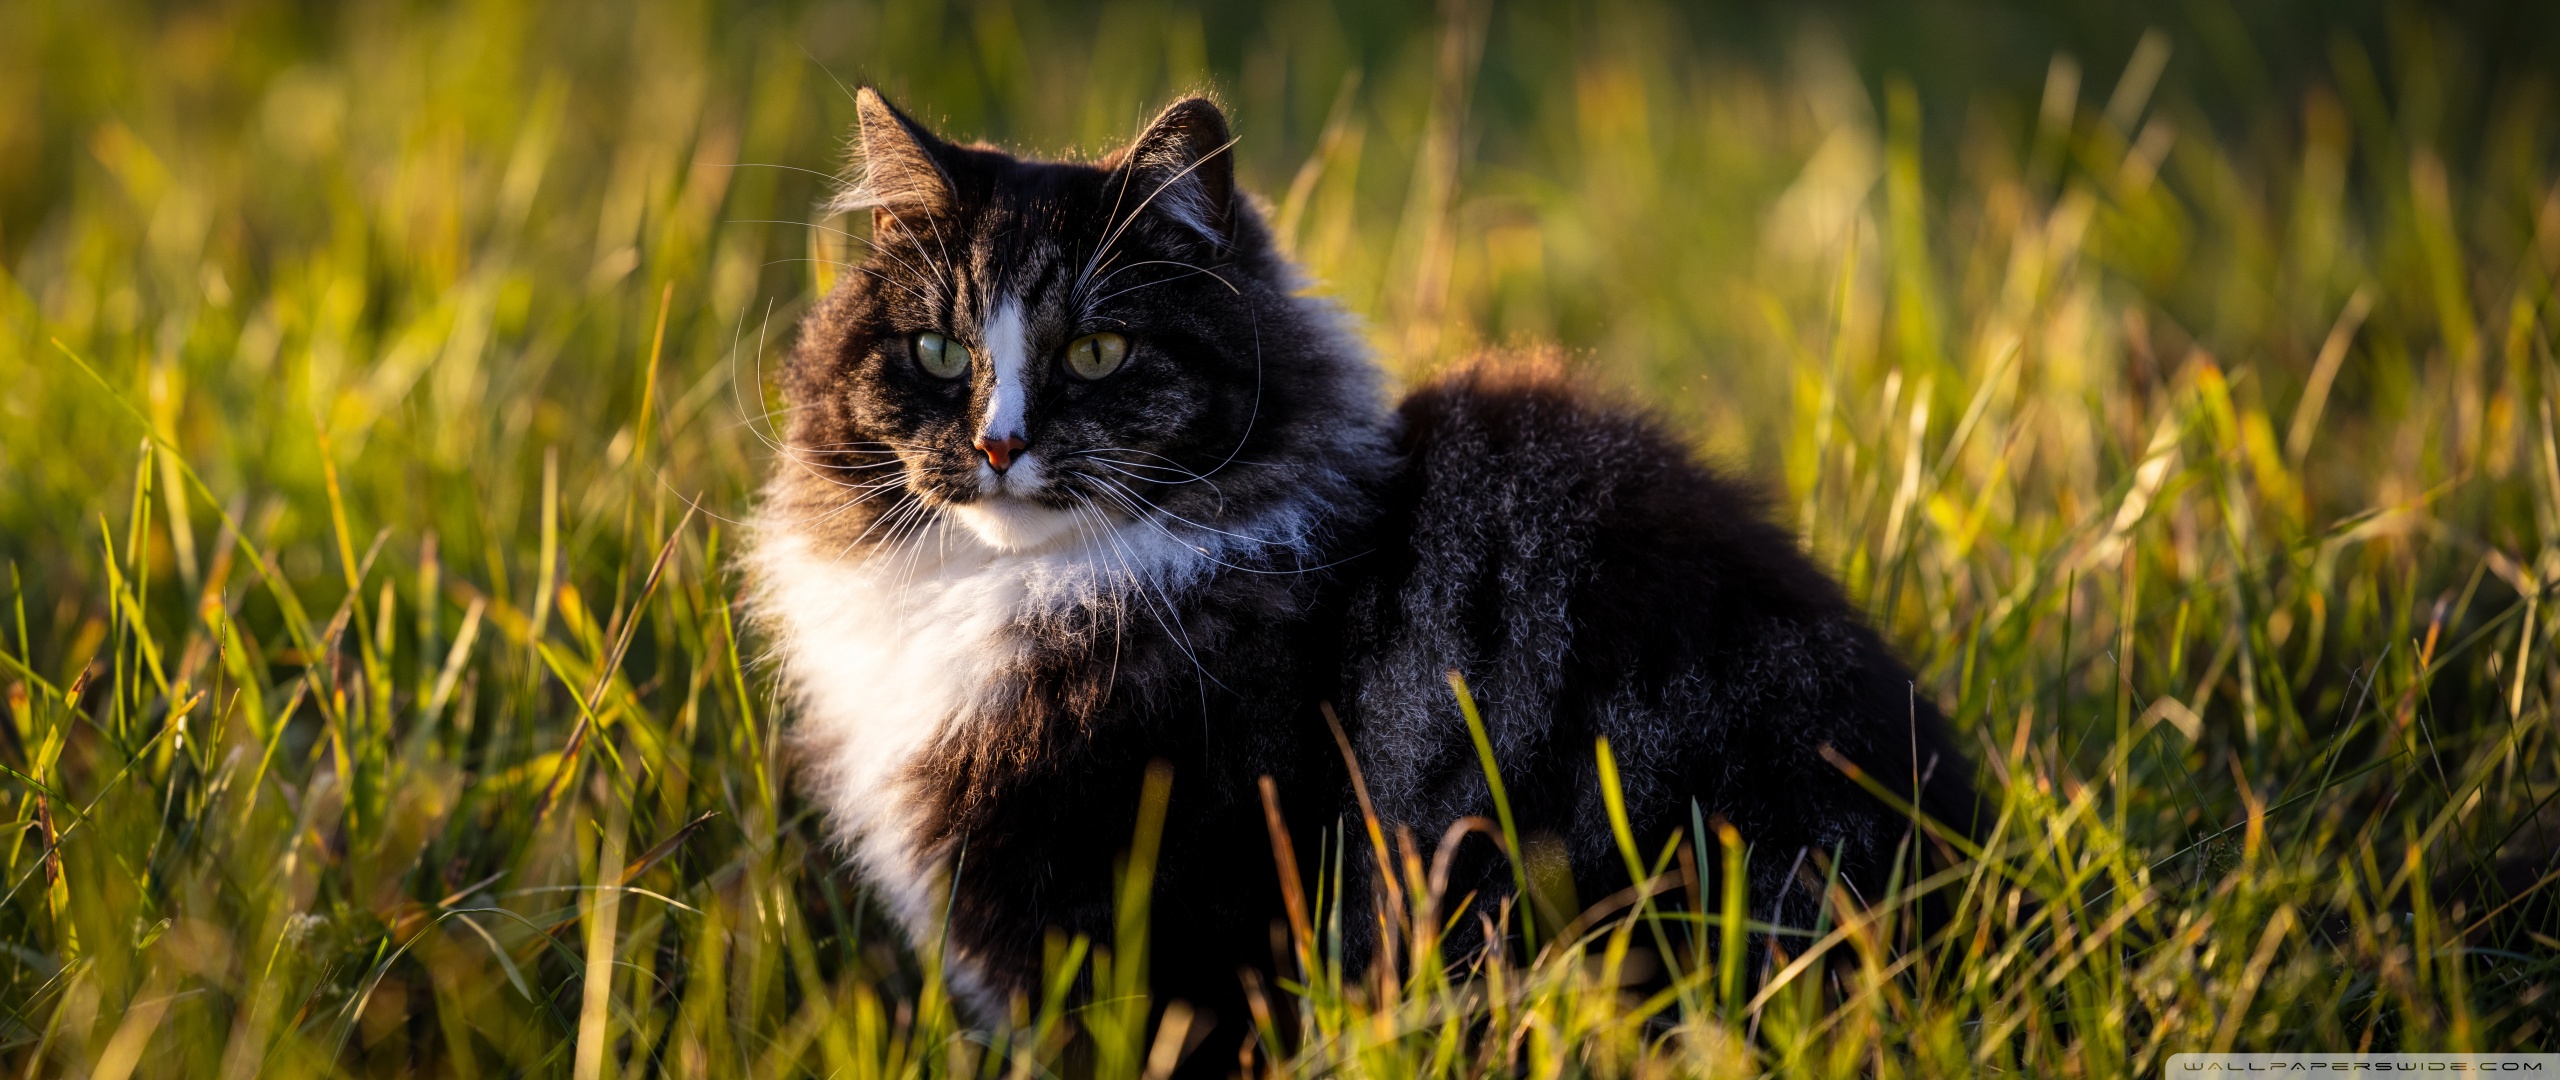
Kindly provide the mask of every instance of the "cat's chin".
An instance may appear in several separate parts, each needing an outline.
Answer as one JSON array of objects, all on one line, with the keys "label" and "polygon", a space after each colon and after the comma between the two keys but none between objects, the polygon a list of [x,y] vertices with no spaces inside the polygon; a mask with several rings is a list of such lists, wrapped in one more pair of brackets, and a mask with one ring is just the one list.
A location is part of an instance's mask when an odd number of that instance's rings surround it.
[{"label": "cat's chin", "polygon": [[1056,548],[1072,541],[1081,519],[1073,513],[1006,496],[990,496],[950,508],[951,515],[989,547],[1008,554],[1036,553]]}]

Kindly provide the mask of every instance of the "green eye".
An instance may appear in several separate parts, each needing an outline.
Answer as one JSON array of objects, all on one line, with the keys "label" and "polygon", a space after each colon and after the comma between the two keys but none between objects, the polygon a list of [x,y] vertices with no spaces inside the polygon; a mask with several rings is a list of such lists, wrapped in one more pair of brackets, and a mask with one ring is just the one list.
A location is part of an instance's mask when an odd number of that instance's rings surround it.
[{"label": "green eye", "polygon": [[1069,345],[1066,354],[1066,364],[1073,374],[1084,380],[1098,380],[1111,374],[1121,366],[1127,357],[1128,345],[1126,338],[1118,334],[1108,332],[1089,335],[1078,339]]},{"label": "green eye", "polygon": [[939,333],[926,332],[915,335],[912,349],[917,362],[924,371],[937,378],[952,379],[966,375],[971,361],[971,353],[966,346]]}]

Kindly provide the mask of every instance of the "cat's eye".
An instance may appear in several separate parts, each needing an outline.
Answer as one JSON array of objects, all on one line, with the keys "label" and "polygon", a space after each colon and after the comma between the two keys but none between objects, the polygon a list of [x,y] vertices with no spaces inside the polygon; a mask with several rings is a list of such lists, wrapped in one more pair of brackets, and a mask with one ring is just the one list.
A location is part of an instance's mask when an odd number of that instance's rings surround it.
[{"label": "cat's eye", "polygon": [[1120,334],[1106,332],[1088,335],[1074,341],[1066,348],[1066,364],[1072,374],[1088,381],[1101,379],[1113,373],[1125,362],[1128,351],[1128,340]]},{"label": "cat's eye", "polygon": [[946,379],[959,378],[968,372],[971,360],[971,353],[967,346],[940,333],[925,332],[914,335],[912,342],[913,354],[919,366],[927,373],[937,378]]}]

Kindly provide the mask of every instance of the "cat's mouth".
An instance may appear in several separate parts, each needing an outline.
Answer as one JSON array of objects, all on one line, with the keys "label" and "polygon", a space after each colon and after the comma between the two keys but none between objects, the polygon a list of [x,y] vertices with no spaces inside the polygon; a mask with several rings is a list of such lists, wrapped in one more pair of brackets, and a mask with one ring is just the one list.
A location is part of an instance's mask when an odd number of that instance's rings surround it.
[{"label": "cat's mouth", "polygon": [[1048,505],[1042,496],[1051,495],[1055,486],[1038,458],[1027,454],[1012,459],[1001,473],[982,462],[974,469],[974,490],[946,502],[947,512],[971,534],[998,551],[1008,553],[1033,553],[1049,550],[1070,542],[1082,520],[1071,510]]},{"label": "cat's mouth", "polygon": [[1002,553],[1023,554],[1053,550],[1074,543],[1079,526],[1088,522],[1070,510],[1051,507],[1015,494],[986,495],[950,507],[949,514],[978,539]]}]

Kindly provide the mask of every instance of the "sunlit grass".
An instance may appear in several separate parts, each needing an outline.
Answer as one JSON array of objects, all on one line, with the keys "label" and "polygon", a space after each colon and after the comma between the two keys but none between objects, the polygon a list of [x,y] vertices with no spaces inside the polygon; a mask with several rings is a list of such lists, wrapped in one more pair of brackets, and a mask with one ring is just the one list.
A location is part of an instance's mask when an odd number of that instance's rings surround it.
[{"label": "sunlit grass", "polygon": [[[2199,103],[2153,93],[2179,38],[2073,59],[1948,115],[1889,73],[1858,73],[1817,34],[1756,66],[1691,52],[1674,13],[1638,3],[1588,17],[1458,4],[1347,21],[1315,2],[1205,19],[1153,7],[547,7],[257,6],[152,14],[33,2],[0,8],[0,363],[0,554],[12,568],[0,649],[9,832],[0,841],[0,1063],[25,1076],[622,1075],[1137,1078],[1172,1064],[1183,1037],[1140,999],[1144,890],[1128,889],[1117,941],[1056,941],[1051,991],[996,1030],[975,1030],[828,853],[790,782],[783,716],[732,602],[736,527],[764,467],[770,369],[842,247],[808,223],[853,115],[838,80],[875,80],[949,130],[1048,151],[1105,149],[1180,87],[1220,87],[1280,233],[1406,379],[1487,345],[1563,344],[1577,365],[1750,474],[1919,667],[1998,796],[1982,847],[1922,832],[1947,858],[1868,897],[1835,891],[1819,926],[1745,935],[1744,843],[1702,822],[1671,849],[1622,852],[1654,885],[1571,923],[1437,893],[1434,838],[1351,820],[1297,861],[1289,972],[1258,991],[1256,1071],[1363,1076],[2149,1074],[2184,1049],[2538,1048],[2552,1041],[2560,679],[2546,599],[2560,571],[2553,283],[2560,266],[2560,119],[2546,89],[2501,88],[2473,143],[2445,144],[2431,124],[2467,74],[2420,51],[2371,57],[2340,35],[2326,79],[2257,110],[2245,137]],[[1344,859],[1385,862],[1392,963],[1342,971],[1335,881]],[[1536,947],[1447,966],[1433,945],[1449,918],[1493,918]],[[1080,971],[1111,992],[1084,1006],[1067,992]]]}]

